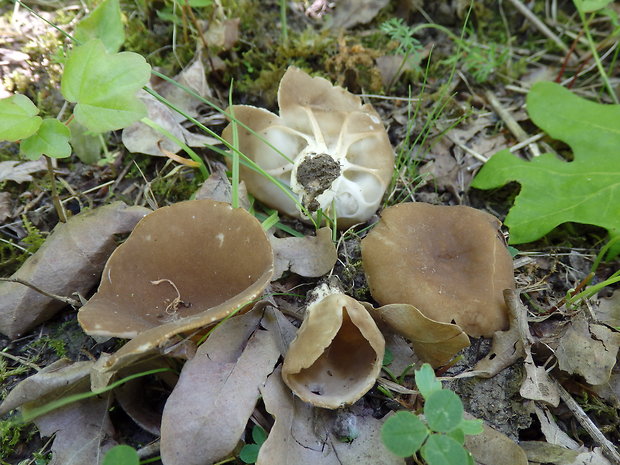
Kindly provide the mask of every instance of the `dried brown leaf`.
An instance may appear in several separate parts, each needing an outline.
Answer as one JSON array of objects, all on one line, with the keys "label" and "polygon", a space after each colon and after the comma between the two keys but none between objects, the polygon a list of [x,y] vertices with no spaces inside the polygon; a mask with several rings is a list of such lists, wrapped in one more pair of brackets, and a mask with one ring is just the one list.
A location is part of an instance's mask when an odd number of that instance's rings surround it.
[{"label": "dried brown leaf", "polygon": [[614,327],[620,327],[620,291],[615,291],[609,298],[601,298],[598,305],[594,309],[594,313],[599,321]]},{"label": "dried brown leaf", "polygon": [[410,341],[415,353],[422,361],[430,363],[434,367],[445,365],[462,349],[469,346],[469,338],[458,325],[440,322],[430,319],[413,306],[405,304],[389,304],[375,310],[383,321],[393,330]]},{"label": "dried brown leaf", "polygon": [[[347,414],[344,422],[339,411],[315,409],[294,396],[282,381],[280,370],[276,369],[268,378],[266,384],[261,389],[266,410],[275,417],[275,422],[267,439],[260,450],[256,465],[357,465],[362,464],[385,465],[405,465],[404,459],[391,454],[385,447],[378,436],[382,421],[368,416],[352,413]],[[347,433],[353,433],[350,437],[357,435],[351,442],[342,442],[343,434],[343,423]]]},{"label": "dried brown leaf", "polygon": [[[465,446],[472,454],[476,462],[481,465],[497,465],[501,464],[520,465],[527,465],[528,461],[525,453],[518,444],[500,432],[485,424],[483,426],[483,431],[480,435],[466,436],[465,442]],[[474,419],[471,415],[465,413],[465,419]]]},{"label": "dried brown leaf", "polygon": [[[76,293],[85,294],[97,283],[104,265],[109,256],[116,247],[115,235],[129,232],[149,210],[143,207],[129,207],[122,202],[117,202],[82,213],[71,218],[64,224],[58,224],[42,246],[33,256],[29,257],[23,265],[12,277],[25,280],[45,291],[53,294],[66,296]],[[10,338],[15,338],[52,316],[66,304],[43,295],[24,285],[10,282],[0,282],[0,331]]]},{"label": "dried brown leaf", "polygon": [[195,357],[184,366],[178,383],[169,398],[164,409],[161,431],[161,453],[163,462],[167,465],[205,465],[210,464],[230,454],[237,445],[260,394],[259,390],[279,358],[280,353],[269,331],[257,330],[259,312],[253,312],[229,320],[216,330],[212,335],[199,349]]},{"label": "dried brown leaf", "polygon": [[380,10],[388,4],[388,0],[339,0],[334,11],[333,18],[332,28],[350,28],[358,24],[365,24],[371,21],[377,15]]},{"label": "dried brown leaf", "polygon": [[332,232],[327,226],[318,230],[315,236],[277,238],[273,236],[270,237],[275,259],[275,268],[273,280],[279,279],[285,271],[289,270],[301,276],[308,277],[319,277],[329,272],[336,262],[337,258],[337,252],[332,239]]},{"label": "dried brown leaf", "polygon": [[94,465],[100,463],[107,450],[117,444],[113,438],[114,434],[114,429],[111,423],[108,412],[110,405],[110,393],[76,402],[37,418],[35,422],[41,435],[45,437],[54,435],[54,440],[52,444],[52,459],[48,465]]},{"label": "dried brown leaf", "polygon": [[610,377],[612,368],[615,364],[620,344],[620,334],[602,325],[589,323],[582,314],[573,319],[566,332],[560,340],[555,353],[559,363],[559,368],[569,373],[576,373],[582,375],[588,383],[595,385],[606,383]]},{"label": "dried brown leaf", "polygon": [[32,173],[43,171],[47,169],[45,161],[42,158],[41,160],[24,162],[11,160],[8,161],[0,162],[0,182],[5,181],[13,181],[19,183],[33,181]]}]

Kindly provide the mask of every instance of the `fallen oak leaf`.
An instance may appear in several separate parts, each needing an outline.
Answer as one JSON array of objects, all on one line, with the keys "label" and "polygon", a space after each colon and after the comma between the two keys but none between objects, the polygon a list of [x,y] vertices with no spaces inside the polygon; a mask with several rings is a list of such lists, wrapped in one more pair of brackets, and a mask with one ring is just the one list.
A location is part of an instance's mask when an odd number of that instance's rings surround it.
[{"label": "fallen oak leaf", "polygon": [[[620,154],[617,149],[620,144],[620,105],[603,105],[583,99],[557,84],[550,82],[539,82],[532,87],[527,97],[528,112],[532,120],[552,137],[565,142],[574,150],[574,161],[567,162],[548,152],[530,161],[522,160],[506,150],[496,153],[483,167],[470,185],[480,189],[491,189],[500,187],[513,180],[521,183],[521,189],[505,221],[510,230],[510,244],[517,244],[530,242],[542,237],[558,225],[569,221],[595,225],[606,228],[612,238],[620,234],[620,202],[612,200],[620,197]],[[620,252],[620,241],[610,252],[611,258]]]},{"label": "fallen oak leaf", "polygon": [[275,264],[273,280],[279,279],[285,271],[289,270],[301,276],[308,277],[319,277],[329,272],[337,260],[337,252],[332,239],[332,232],[330,228],[324,227],[317,231],[316,236],[294,237],[278,238],[274,236],[270,236],[270,240],[274,252]]},{"label": "fallen oak leaf", "polygon": [[[42,246],[33,256],[29,257],[19,270],[11,277],[26,281],[49,293],[58,295],[85,294],[94,286],[99,278],[105,262],[116,247],[114,235],[130,232],[139,220],[151,210],[137,206],[129,207],[122,202],[116,202],[111,204],[78,214],[65,223],[58,224]],[[0,282],[0,332],[11,338],[15,338],[54,315],[65,304],[21,284],[10,282]]]}]

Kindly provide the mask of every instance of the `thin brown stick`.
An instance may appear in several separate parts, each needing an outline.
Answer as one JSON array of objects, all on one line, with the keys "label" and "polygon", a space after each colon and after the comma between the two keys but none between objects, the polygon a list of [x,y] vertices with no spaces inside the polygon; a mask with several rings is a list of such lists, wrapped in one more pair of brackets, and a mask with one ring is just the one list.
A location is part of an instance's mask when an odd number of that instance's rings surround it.
[{"label": "thin brown stick", "polygon": [[59,221],[63,223],[67,222],[66,212],[61,202],[60,201],[56,187],[55,180],[54,169],[51,158],[44,155],[47,163],[47,168],[49,173],[51,184],[51,192],[53,204],[59,217]]},{"label": "thin brown stick", "polygon": [[597,445],[598,445],[602,448],[603,452],[610,461],[616,465],[620,465],[620,454],[611,442],[603,434],[587,415],[583,409],[561,385],[557,380],[554,380],[561,399],[568,408],[579,423],[588,433]]},{"label": "thin brown stick", "polygon": [[29,282],[19,278],[8,278],[0,277],[0,281],[11,282],[21,284],[29,287],[39,293],[53,299],[58,300],[68,305],[75,307],[80,307],[81,303],[77,300],[72,298],[58,295],[50,293]]},{"label": "thin brown stick", "polygon": [[509,0],[519,12],[524,16],[538,29],[546,36],[554,42],[559,48],[565,52],[568,52],[569,49],[567,45],[554,33],[530,10],[519,0]]}]

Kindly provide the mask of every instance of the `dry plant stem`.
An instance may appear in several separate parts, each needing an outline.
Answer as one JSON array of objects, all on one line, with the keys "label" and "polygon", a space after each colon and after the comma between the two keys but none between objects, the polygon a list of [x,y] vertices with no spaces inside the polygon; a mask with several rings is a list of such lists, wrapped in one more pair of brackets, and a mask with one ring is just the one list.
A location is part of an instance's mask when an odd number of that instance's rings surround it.
[{"label": "dry plant stem", "polygon": [[53,299],[58,300],[66,304],[77,308],[81,307],[81,303],[77,300],[73,299],[69,297],[61,296],[49,293],[41,289],[35,285],[27,281],[23,280],[19,278],[8,278],[0,277],[0,281],[12,282],[24,285],[32,289],[41,294]]},{"label": "dry plant stem", "polygon": [[519,0],[510,0],[514,7],[522,14],[538,29],[546,36],[559,46],[559,48],[565,52],[568,52],[569,48],[562,41],[559,37],[555,34],[535,15]]},{"label": "dry plant stem", "polygon": [[583,409],[561,385],[556,379],[554,382],[562,400],[572,413],[580,424],[588,433],[597,445],[601,447],[604,453],[610,461],[616,465],[620,465],[620,454],[611,442],[603,434],[587,415]]},{"label": "dry plant stem", "polygon": [[7,358],[29,367],[37,371],[41,371],[41,368],[35,364],[24,359],[5,352],[0,352],[0,356]]},{"label": "dry plant stem", "polygon": [[[493,109],[506,125],[511,132],[520,143],[526,141],[529,137],[525,131],[520,126],[510,113],[503,107],[499,101],[491,91],[485,91],[485,97]],[[535,143],[530,143],[528,146],[532,156],[536,157],[540,155],[540,151],[538,147]]]},{"label": "dry plant stem", "polygon": [[50,176],[52,200],[60,222],[65,223],[67,222],[66,214],[63,206],[59,198],[55,183],[54,169],[51,158],[44,155],[47,163],[47,168]]}]

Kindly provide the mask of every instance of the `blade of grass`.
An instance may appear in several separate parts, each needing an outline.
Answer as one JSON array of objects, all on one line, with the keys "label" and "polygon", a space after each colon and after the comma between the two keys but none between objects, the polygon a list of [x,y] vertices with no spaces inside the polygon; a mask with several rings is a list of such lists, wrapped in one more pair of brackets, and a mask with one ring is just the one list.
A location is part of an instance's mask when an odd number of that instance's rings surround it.
[{"label": "blade of grass", "polygon": [[239,196],[238,192],[239,188],[239,141],[237,121],[234,115],[233,101],[232,97],[233,93],[233,80],[231,79],[229,94],[229,110],[231,118],[232,136],[233,140],[232,145],[235,149],[232,153],[232,178],[231,182],[232,186],[232,204],[233,208],[238,208],[239,204]]}]

